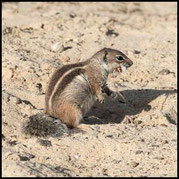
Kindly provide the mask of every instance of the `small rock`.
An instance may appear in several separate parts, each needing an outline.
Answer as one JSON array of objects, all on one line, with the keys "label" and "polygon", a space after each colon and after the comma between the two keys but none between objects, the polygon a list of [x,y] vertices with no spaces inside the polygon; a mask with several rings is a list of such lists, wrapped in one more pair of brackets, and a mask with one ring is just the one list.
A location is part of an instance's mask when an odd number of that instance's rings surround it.
[{"label": "small rock", "polygon": [[30,159],[28,157],[24,156],[18,155],[20,159],[20,161],[29,161]]},{"label": "small rock", "polygon": [[143,151],[141,150],[137,150],[136,153],[137,154],[143,153]]},{"label": "small rock", "polygon": [[15,26],[11,27],[5,27],[3,30],[3,35],[10,34],[14,35],[18,37],[19,37],[19,29]]},{"label": "small rock", "polygon": [[33,27],[26,25],[22,25],[20,28],[21,31],[24,32],[29,33],[33,33],[31,32],[35,29]]},{"label": "small rock", "polygon": [[103,175],[107,175],[108,177],[108,169],[104,168],[102,169]]},{"label": "small rock", "polygon": [[167,75],[171,73],[174,73],[172,72],[171,71],[167,69],[164,69],[160,71],[159,74],[162,75]]},{"label": "small rock", "polygon": [[3,133],[2,135],[2,139],[5,140],[5,137]]},{"label": "small rock", "polygon": [[20,98],[17,97],[15,101],[15,104],[20,104],[22,102]]},{"label": "small rock", "polygon": [[160,55],[161,58],[165,58],[166,56],[163,54]]},{"label": "small rock", "polygon": [[145,142],[145,140],[143,139],[141,139],[141,142]]},{"label": "small rock", "polygon": [[74,12],[72,12],[68,15],[72,18],[73,18],[77,16]]},{"label": "small rock", "polygon": [[45,24],[42,23],[41,26],[42,29],[44,29]]},{"label": "small rock", "polygon": [[17,141],[13,140],[15,141],[11,141],[7,142],[9,143],[9,145],[13,146],[17,145]]},{"label": "small rock", "polygon": [[20,98],[12,96],[11,95],[10,100],[11,102],[15,104],[20,104],[22,102]]},{"label": "small rock", "polygon": [[112,138],[113,138],[113,137],[112,133],[111,135],[107,135],[104,137]]},{"label": "small rock", "polygon": [[37,143],[38,143],[43,146],[48,147],[52,146],[51,141],[47,140],[39,139],[37,139]]},{"label": "small rock", "polygon": [[174,110],[170,111],[170,112],[165,114],[165,116],[168,121],[169,122],[175,125],[177,125],[177,115],[175,111]]},{"label": "small rock", "polygon": [[107,36],[111,36],[116,37],[120,34],[117,33],[113,31],[115,30],[112,30],[108,29],[106,33]]},{"label": "small rock", "polygon": [[167,127],[169,126],[163,123],[161,124],[160,125],[160,126]]},{"label": "small rock", "polygon": [[12,31],[12,27],[7,27],[3,29],[3,35],[10,34],[11,34],[13,30]]},{"label": "small rock", "polygon": [[138,125],[142,123],[142,121],[141,120],[137,120],[136,123]]},{"label": "small rock", "polygon": [[52,45],[51,46],[51,51],[54,52],[58,52],[56,51],[62,52],[64,49],[64,47],[62,43],[58,42]]},{"label": "small rock", "polygon": [[80,156],[77,154],[73,156],[76,158],[77,160]]},{"label": "small rock", "polygon": [[42,84],[41,83],[37,83],[36,85],[37,91],[40,95],[42,92]]},{"label": "small rock", "polygon": [[154,159],[160,160],[164,160],[164,157],[155,157]]},{"label": "small rock", "polygon": [[134,50],[134,54],[140,54],[141,52],[137,50]]},{"label": "small rock", "polygon": [[160,146],[156,144],[152,144],[151,147],[158,147]]},{"label": "small rock", "polygon": [[150,111],[152,109],[151,105],[147,105],[144,109],[144,111]]},{"label": "small rock", "polygon": [[168,144],[170,142],[167,140],[160,139],[160,142],[163,144]]},{"label": "small rock", "polygon": [[130,164],[131,168],[134,168],[138,166],[140,164],[138,162],[132,161]]}]

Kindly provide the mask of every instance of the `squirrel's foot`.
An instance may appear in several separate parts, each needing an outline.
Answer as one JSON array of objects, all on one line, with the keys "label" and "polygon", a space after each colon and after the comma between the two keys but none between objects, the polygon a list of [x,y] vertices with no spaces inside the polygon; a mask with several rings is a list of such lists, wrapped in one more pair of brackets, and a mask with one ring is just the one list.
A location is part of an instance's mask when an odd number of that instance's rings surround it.
[{"label": "squirrel's foot", "polygon": [[104,99],[105,99],[104,95],[101,93],[97,95],[97,99],[100,103],[104,103]]}]

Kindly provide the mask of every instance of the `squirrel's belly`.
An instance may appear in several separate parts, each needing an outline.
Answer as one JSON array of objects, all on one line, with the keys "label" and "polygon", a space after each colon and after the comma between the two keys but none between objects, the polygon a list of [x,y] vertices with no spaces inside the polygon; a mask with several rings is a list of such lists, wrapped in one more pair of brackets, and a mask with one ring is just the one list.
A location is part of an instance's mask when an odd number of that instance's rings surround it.
[{"label": "squirrel's belly", "polygon": [[77,96],[78,96],[82,99],[78,100],[80,101],[79,105],[81,109],[83,115],[85,115],[91,108],[94,104],[96,98],[95,97],[93,94],[90,84],[88,81],[87,77],[83,74],[79,75],[78,75],[74,81],[78,84],[80,88],[79,93]]},{"label": "squirrel's belly", "polygon": [[83,116],[89,111],[94,104],[95,100],[95,97],[92,95],[90,95],[85,99],[84,100],[81,104],[82,105],[80,105]]}]

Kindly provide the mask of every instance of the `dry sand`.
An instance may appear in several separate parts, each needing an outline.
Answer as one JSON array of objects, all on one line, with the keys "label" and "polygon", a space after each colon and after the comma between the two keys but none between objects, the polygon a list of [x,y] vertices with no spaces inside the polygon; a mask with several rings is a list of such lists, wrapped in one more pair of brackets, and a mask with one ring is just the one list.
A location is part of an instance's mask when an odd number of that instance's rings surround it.
[{"label": "dry sand", "polygon": [[[24,2],[22,3],[2,3],[2,10],[2,137],[2,176],[9,176],[127,176],[177,176],[177,59],[177,3],[102,3],[60,3],[48,2],[30,3]],[[72,63],[84,60],[92,55],[97,51],[105,47],[114,48],[122,51],[134,62],[133,66],[116,78],[109,77],[109,83],[111,87],[121,91],[127,100],[127,105],[121,104],[107,97],[105,104],[100,105],[96,103],[92,110],[88,113],[80,125],[86,128],[85,133],[76,133],[59,137],[40,138],[25,136],[22,132],[22,124],[32,115],[44,110],[44,95],[49,77],[55,69],[65,64]]]}]

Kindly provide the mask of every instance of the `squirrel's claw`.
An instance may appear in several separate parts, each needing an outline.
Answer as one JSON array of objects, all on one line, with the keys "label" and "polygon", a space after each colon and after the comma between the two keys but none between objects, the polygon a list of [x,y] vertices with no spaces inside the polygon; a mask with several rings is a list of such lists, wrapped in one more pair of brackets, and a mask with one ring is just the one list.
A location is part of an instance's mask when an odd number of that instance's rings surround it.
[{"label": "squirrel's claw", "polygon": [[105,99],[103,94],[101,94],[97,96],[97,100],[101,103],[104,103],[104,99]]},{"label": "squirrel's claw", "polygon": [[119,92],[112,92],[112,94],[110,96],[113,98],[118,100],[118,102],[122,103],[126,103],[126,101],[123,95]]}]

